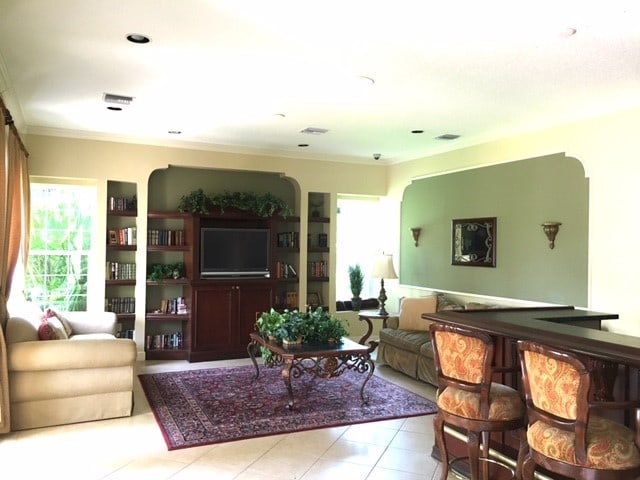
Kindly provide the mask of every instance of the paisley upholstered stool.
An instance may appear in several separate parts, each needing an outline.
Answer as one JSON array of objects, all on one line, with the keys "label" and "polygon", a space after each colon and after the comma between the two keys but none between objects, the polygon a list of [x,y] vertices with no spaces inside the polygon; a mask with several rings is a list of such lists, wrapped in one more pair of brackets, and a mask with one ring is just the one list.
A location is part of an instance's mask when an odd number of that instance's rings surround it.
[{"label": "paisley upholstered stool", "polygon": [[[640,478],[640,402],[590,402],[591,377],[586,360],[576,355],[530,342],[522,341],[518,344],[528,418],[527,441],[530,448],[523,463],[523,478],[532,480],[537,465],[553,472],[573,479],[596,480],[624,480]],[[595,408],[600,412],[607,408],[618,409],[631,409],[635,420],[635,431],[619,423],[592,413]]]},{"label": "paisley upholstered stool", "polygon": [[522,443],[519,451],[518,470],[489,458],[489,440],[491,432],[500,432],[523,429],[525,424],[525,408],[520,394],[513,388],[492,382],[493,373],[505,370],[493,368],[494,352],[494,343],[492,337],[482,331],[450,325],[434,323],[430,328],[433,340],[434,356],[438,382],[437,403],[439,409],[434,419],[434,427],[436,442],[442,461],[442,480],[446,479],[451,465],[461,459],[450,460],[445,441],[444,426],[448,425],[464,431],[468,437],[468,452],[469,466],[472,480],[489,478],[491,463],[496,463],[510,470],[513,478],[519,478],[519,467],[526,449]]}]

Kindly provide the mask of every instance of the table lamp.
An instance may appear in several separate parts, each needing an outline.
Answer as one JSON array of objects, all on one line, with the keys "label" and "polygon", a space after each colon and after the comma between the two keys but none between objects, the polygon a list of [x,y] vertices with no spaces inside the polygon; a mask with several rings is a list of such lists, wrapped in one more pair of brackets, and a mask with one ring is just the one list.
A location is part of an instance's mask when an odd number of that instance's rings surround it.
[{"label": "table lamp", "polygon": [[385,308],[385,303],[387,299],[386,293],[384,287],[384,279],[396,279],[398,278],[393,265],[392,255],[388,254],[383,254],[375,259],[372,276],[381,279],[381,287],[378,299],[380,304],[380,308],[378,314],[382,316],[388,316],[388,313]]}]

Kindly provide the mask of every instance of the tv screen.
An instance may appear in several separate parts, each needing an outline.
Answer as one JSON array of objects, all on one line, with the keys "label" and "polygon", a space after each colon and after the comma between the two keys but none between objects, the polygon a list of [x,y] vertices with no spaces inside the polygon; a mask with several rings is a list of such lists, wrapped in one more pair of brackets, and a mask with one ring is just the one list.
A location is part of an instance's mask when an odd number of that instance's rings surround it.
[{"label": "tv screen", "polygon": [[200,270],[202,278],[237,276],[260,277],[270,277],[270,230],[266,228],[237,228],[203,227],[201,231],[200,248]]}]

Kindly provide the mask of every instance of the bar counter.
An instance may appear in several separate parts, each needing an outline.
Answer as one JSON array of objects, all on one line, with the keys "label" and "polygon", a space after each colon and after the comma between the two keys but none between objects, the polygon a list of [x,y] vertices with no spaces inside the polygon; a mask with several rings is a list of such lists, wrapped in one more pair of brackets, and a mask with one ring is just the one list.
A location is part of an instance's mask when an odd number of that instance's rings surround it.
[{"label": "bar counter", "polygon": [[[640,398],[640,338],[601,330],[600,325],[601,320],[615,320],[619,315],[576,309],[570,306],[526,308],[456,311],[422,314],[422,319],[479,329],[495,337],[495,366],[518,366],[517,340],[528,340],[587,356],[594,378],[593,396],[599,400],[627,400]],[[519,439],[513,435],[492,435],[492,448],[502,455],[514,459]],[[520,383],[519,375],[507,374],[493,380],[518,388]],[[463,455],[467,445],[452,438],[454,455]],[[618,416],[617,420],[629,425],[631,420],[628,416]],[[434,447],[433,455],[438,459],[439,455]]]}]

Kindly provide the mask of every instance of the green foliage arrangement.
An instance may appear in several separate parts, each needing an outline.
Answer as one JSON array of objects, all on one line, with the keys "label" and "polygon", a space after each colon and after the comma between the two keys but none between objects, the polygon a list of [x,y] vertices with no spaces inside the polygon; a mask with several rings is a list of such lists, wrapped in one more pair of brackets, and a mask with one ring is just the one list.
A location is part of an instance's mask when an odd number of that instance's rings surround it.
[{"label": "green foliage arrangement", "polygon": [[184,277],[185,273],[185,267],[184,263],[180,262],[179,263],[169,264],[153,264],[148,266],[148,279],[160,283],[166,279],[175,279]]},{"label": "green foliage arrangement", "polygon": [[286,310],[281,313],[271,309],[269,313],[264,311],[256,323],[256,330],[264,336],[273,336],[277,342],[290,342],[301,341],[305,343],[320,344],[332,342],[341,343],[341,338],[348,335],[344,321],[326,312],[321,306],[317,309],[303,314],[297,310],[290,311]]},{"label": "green foliage arrangement", "polygon": [[279,214],[286,218],[292,214],[291,208],[281,199],[269,193],[261,194],[257,194],[253,192],[225,192],[221,194],[208,195],[201,189],[197,189],[186,195],[182,196],[177,209],[181,212],[187,212],[203,214],[208,214],[212,208],[218,207],[220,212],[224,214],[225,209],[232,208],[252,213],[262,217],[269,217]]}]

